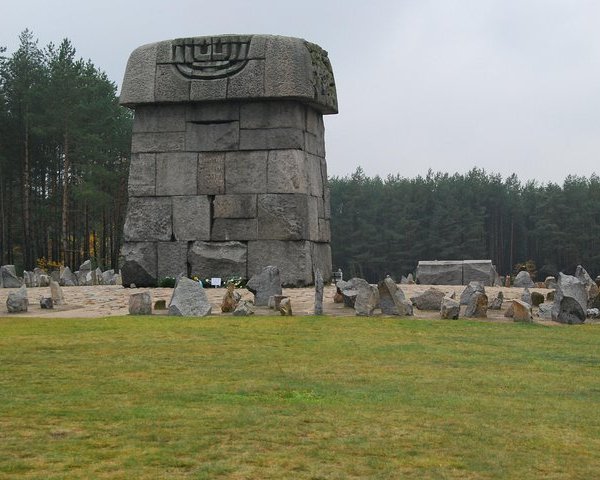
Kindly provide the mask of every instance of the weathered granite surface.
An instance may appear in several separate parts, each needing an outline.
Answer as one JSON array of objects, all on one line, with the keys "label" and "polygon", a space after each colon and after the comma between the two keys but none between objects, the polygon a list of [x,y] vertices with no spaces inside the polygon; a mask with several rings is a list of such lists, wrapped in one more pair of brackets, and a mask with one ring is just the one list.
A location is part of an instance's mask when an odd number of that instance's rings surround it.
[{"label": "weathered granite surface", "polygon": [[[122,86],[120,103],[135,110],[128,192],[130,196],[124,230],[123,285],[150,286],[163,277],[181,273],[220,277],[236,274],[248,277],[267,265],[278,265],[285,286],[299,286],[312,284],[316,268],[320,269],[325,282],[331,278],[329,191],[325,155],[323,115],[337,113],[337,99],[334,79],[327,53],[316,45],[298,38],[263,35],[223,35],[169,40],[139,47],[130,56]],[[231,242],[239,243],[245,254],[237,252],[231,269]],[[225,249],[222,255],[207,251],[203,244]]]}]

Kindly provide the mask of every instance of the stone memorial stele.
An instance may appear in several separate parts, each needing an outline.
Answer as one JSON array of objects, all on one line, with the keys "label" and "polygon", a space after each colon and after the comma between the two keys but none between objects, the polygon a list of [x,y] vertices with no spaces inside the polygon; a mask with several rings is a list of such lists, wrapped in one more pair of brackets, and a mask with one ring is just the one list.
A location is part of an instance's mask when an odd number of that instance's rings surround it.
[{"label": "stone memorial stele", "polygon": [[124,230],[122,285],[153,286],[161,278],[186,274],[206,278],[236,275],[248,278],[270,264],[280,269],[284,286],[312,285],[316,268],[329,280],[331,274],[330,211],[325,155],[323,115],[338,112],[335,83],[327,52],[314,44],[298,38],[264,35],[221,35],[170,40],[141,46],[130,55],[123,82],[120,103],[135,110],[128,191],[129,199]]}]

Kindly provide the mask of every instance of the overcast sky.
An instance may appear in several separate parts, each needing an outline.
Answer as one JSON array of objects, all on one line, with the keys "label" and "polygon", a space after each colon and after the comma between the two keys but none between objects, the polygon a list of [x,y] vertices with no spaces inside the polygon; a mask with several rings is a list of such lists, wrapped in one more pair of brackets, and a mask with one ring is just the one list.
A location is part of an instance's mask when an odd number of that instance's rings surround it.
[{"label": "overcast sky", "polygon": [[5,0],[0,12],[0,45],[15,50],[20,31],[30,28],[43,46],[69,37],[80,57],[89,58],[120,86],[129,53],[139,45],[172,38],[227,33],[259,33],[298,36],[317,43],[329,52],[336,80],[340,114],[325,117],[327,154],[330,175],[347,175],[361,165],[368,175],[399,174],[406,177],[426,174],[428,170],[464,173],[475,166],[507,176],[514,172],[522,179],[561,182],[567,174],[589,175],[600,170],[600,2],[593,0],[389,0],[353,1],[304,0],[300,1],[107,0],[95,2],[76,0],[29,0],[17,2]]}]

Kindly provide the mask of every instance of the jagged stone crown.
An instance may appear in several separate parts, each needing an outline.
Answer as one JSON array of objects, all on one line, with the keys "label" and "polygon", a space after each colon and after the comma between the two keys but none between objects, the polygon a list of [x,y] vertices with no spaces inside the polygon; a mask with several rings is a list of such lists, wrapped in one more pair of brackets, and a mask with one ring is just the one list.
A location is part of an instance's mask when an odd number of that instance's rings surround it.
[{"label": "jagged stone crown", "polygon": [[293,99],[309,104],[325,115],[338,112],[336,88],[332,69],[327,52],[317,45],[299,38],[265,35],[220,35],[169,40],[142,46],[136,49],[130,56],[124,78],[120,99],[121,104],[131,107],[142,104],[197,102],[221,100],[269,99]]}]

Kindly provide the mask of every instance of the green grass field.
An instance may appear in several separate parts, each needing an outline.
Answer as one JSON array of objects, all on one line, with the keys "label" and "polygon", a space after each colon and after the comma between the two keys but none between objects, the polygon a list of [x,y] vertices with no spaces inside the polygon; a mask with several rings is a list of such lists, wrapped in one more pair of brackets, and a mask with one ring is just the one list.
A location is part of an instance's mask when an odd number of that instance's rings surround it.
[{"label": "green grass field", "polygon": [[548,327],[533,325],[477,322],[350,318],[280,317],[179,319],[155,316],[90,319],[60,319],[0,318],[0,479],[120,479],[235,478],[348,479],[352,478],[477,479],[591,479],[600,477],[600,326]]}]

